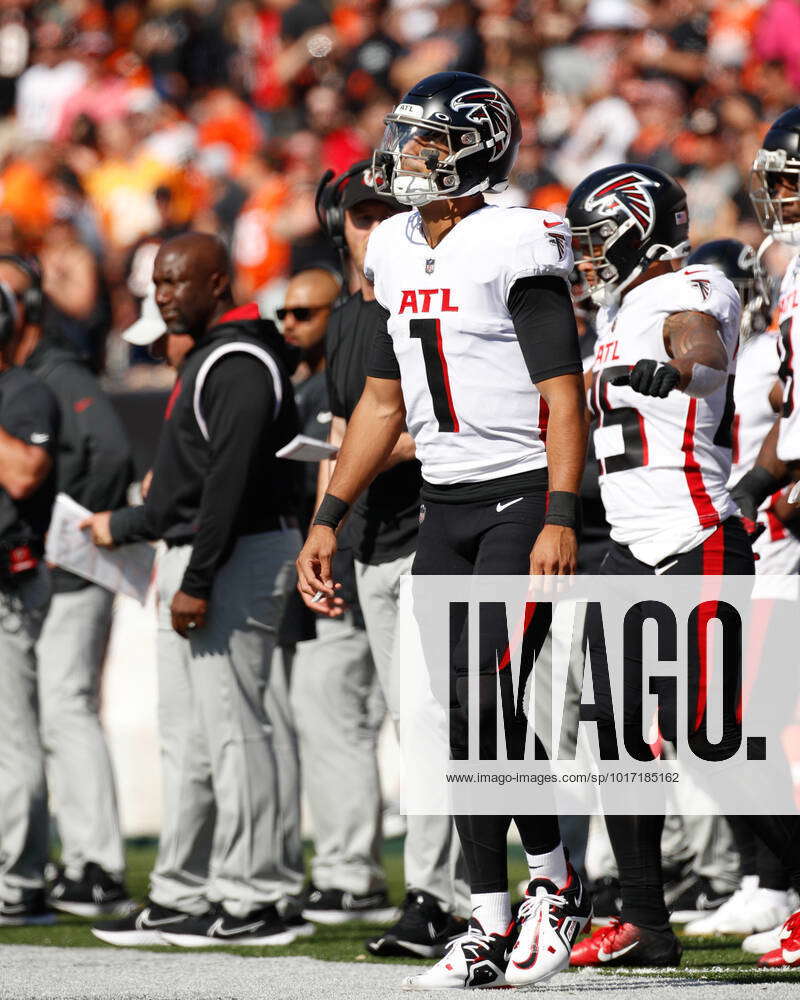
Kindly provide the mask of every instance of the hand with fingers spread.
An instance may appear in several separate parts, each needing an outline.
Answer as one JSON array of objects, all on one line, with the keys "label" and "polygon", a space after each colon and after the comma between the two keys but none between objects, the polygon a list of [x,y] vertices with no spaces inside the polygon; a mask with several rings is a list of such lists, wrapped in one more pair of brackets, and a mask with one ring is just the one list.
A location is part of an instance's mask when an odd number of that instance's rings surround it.
[{"label": "hand with fingers spread", "polygon": [[[333,581],[332,568],[333,557],[337,549],[336,531],[325,525],[314,524],[311,528],[306,541],[296,561],[298,577],[298,589],[306,605],[313,610],[324,614],[328,614],[328,609],[336,607],[336,601],[342,601],[336,595],[337,587]],[[323,598],[314,599],[318,592],[322,592]]]}]

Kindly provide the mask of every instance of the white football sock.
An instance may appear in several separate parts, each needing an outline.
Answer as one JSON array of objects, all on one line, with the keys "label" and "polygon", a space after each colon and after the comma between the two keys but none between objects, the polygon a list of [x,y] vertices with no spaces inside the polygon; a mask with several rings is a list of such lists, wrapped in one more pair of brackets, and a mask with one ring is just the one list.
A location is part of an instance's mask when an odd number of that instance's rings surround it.
[{"label": "white football sock", "polygon": [[472,917],[479,922],[485,933],[495,933],[504,935],[512,918],[509,891],[501,892],[471,893],[471,899]]},{"label": "white football sock", "polygon": [[559,889],[567,883],[567,864],[563,846],[560,842],[552,851],[541,854],[526,854],[526,858],[531,880],[539,878],[547,878],[554,882]]}]

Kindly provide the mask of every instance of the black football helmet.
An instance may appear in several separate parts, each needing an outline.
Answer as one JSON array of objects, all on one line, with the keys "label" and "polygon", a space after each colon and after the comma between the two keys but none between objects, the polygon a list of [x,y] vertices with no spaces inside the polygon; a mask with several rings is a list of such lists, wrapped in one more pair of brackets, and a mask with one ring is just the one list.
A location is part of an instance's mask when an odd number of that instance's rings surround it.
[{"label": "black football helmet", "polygon": [[441,72],[425,78],[415,85],[385,119],[386,129],[381,146],[373,155],[373,185],[378,193],[389,194],[404,205],[419,206],[437,200],[460,198],[486,191],[497,193],[506,188],[521,138],[521,128],[516,110],[510,100],[500,89],[481,77],[461,72]]},{"label": "black football helmet", "polygon": [[720,239],[704,243],[688,256],[686,266],[703,264],[717,268],[729,278],[736,288],[742,302],[742,312],[740,331],[743,338],[766,329],[769,319],[770,295],[767,277],[755,250],[749,245],[735,239]]},{"label": "black football helmet", "polygon": [[597,305],[609,305],[618,301],[620,295],[654,260],[682,259],[688,252],[688,213],[685,192],[673,178],[655,167],[639,164],[617,164],[593,172],[576,187],[568,200],[566,215],[571,228],[576,259],[585,283],[580,297],[590,296]]},{"label": "black football helmet", "polygon": [[800,243],[800,105],[781,114],[769,129],[755,158],[751,173],[750,197],[757,217],[765,232],[784,242]]}]

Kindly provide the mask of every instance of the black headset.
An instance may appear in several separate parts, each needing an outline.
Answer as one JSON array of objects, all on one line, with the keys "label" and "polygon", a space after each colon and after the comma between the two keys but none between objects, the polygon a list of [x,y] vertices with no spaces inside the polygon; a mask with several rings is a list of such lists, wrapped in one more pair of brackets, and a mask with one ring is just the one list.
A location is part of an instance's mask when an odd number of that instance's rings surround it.
[{"label": "black headset", "polygon": [[16,300],[12,291],[6,283],[0,281],[0,350],[12,339],[17,318],[17,305]]},{"label": "black headset", "polygon": [[337,178],[333,170],[328,169],[319,182],[315,197],[315,209],[321,227],[341,253],[348,252],[344,234],[344,212],[341,205],[344,189],[351,178],[371,168],[371,160],[364,160],[355,164]]},{"label": "black headset", "polygon": [[30,287],[21,295],[21,300],[25,313],[25,320],[27,324],[38,325],[42,318],[44,296],[42,288],[42,274],[38,260],[33,257],[25,257],[14,254],[0,254],[0,262],[9,262],[19,269],[30,280]]}]

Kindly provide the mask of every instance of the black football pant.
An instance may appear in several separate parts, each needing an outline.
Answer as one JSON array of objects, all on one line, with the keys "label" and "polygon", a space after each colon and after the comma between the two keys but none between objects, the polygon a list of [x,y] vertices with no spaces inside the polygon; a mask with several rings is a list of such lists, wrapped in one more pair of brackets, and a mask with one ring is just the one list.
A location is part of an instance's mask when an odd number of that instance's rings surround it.
[{"label": "black football pant", "polygon": [[[654,931],[669,927],[668,913],[664,903],[660,847],[664,816],[633,816],[608,814],[604,817],[618,866],[623,904],[622,919]],[[701,545],[686,553],[663,560],[663,575],[754,575],[754,562],[749,539],[739,519],[732,517],[727,520]],[[800,817],[755,815],[740,818],[767,844],[787,870],[793,885],[800,886]],[[694,729],[687,742],[690,748],[706,738],[703,666],[699,652],[688,651],[689,691],[697,710]],[[656,569],[636,559],[628,548],[612,541],[599,571],[605,575],[656,575]],[[739,746],[740,726],[735,710],[739,691],[723,692],[723,727],[719,750],[722,760],[727,758],[730,746]],[[587,617],[587,639],[592,658],[606,659],[598,613],[590,607]],[[641,724],[641,703],[627,696],[630,689],[625,687],[626,716],[622,726],[635,728],[632,739],[638,734]],[[614,720],[609,691],[595,684],[595,699],[602,719]],[[674,720],[659,718],[661,730],[667,739],[674,737],[669,728]],[[635,663],[625,664],[625,670],[640,677],[641,663],[640,659]],[[713,759],[705,742],[704,757]]]},{"label": "black football pant", "polygon": [[[514,493],[501,500],[461,503],[426,502],[412,572],[414,576],[437,575],[528,575],[529,555],[543,524],[546,500],[544,491],[521,496]],[[538,854],[553,850],[561,840],[556,816],[502,816],[463,815],[454,817],[473,893],[507,891],[507,834],[512,818],[517,826],[525,852]],[[479,683],[479,725],[482,736],[481,753],[493,758],[495,749],[490,743],[496,718],[497,661],[508,647],[509,637],[504,609],[498,602],[497,615],[481,621]],[[439,695],[450,708],[450,742],[452,759],[467,759],[467,632],[465,615],[459,616],[459,604],[451,605],[449,690]],[[415,600],[415,615],[424,632],[425,609]],[[540,627],[544,635],[549,628],[549,621]]]}]

